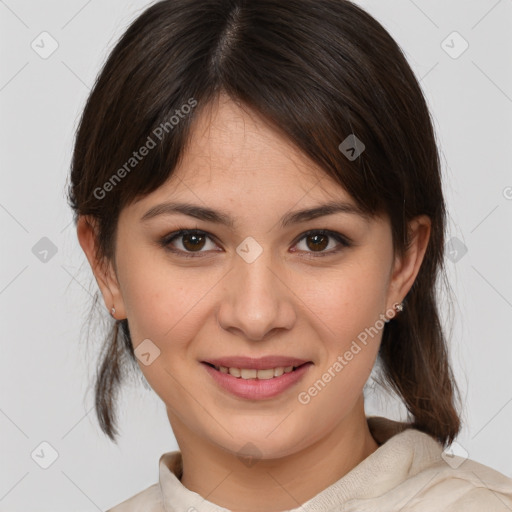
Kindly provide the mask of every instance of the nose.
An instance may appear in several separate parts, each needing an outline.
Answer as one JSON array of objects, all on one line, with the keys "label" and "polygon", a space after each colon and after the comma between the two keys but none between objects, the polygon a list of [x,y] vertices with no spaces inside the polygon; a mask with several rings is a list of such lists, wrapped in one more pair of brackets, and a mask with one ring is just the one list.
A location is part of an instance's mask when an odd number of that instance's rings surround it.
[{"label": "nose", "polygon": [[263,251],[257,259],[249,263],[239,256],[235,256],[232,270],[228,275],[223,288],[220,306],[217,313],[219,325],[224,329],[246,339],[254,341],[264,340],[281,330],[291,330],[296,320],[296,313],[293,301],[294,294],[286,281],[282,267],[278,265],[272,265],[270,251]]}]

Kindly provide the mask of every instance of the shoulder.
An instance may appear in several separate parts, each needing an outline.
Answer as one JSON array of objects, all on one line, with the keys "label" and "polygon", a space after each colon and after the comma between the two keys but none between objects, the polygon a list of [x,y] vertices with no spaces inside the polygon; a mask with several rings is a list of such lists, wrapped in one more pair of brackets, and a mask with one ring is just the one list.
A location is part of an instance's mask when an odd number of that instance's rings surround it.
[{"label": "shoulder", "polygon": [[155,484],[151,486],[119,504],[107,510],[107,512],[165,512],[162,508],[159,484]]},{"label": "shoulder", "polygon": [[366,469],[371,475],[372,485],[366,496],[365,504],[370,511],[384,509],[406,512],[430,512],[437,509],[446,512],[512,512],[512,479],[492,468],[471,459],[449,454],[437,440],[425,433],[403,423],[393,422],[384,418],[374,418],[369,423],[383,444],[368,459]]},{"label": "shoulder", "polygon": [[107,512],[165,512],[163,501],[166,499],[174,498],[179,494],[182,487],[176,475],[182,470],[181,461],[181,455],[180,451],[165,452],[161,455],[158,463],[159,473],[158,482],[150,486],[115,506],[107,510]]},{"label": "shoulder", "polygon": [[512,511],[512,479],[501,473],[485,465],[472,460],[443,454],[439,459],[433,460],[425,467],[416,474],[412,475],[402,484],[408,498],[403,511],[420,512],[436,509],[448,512],[508,512]]}]

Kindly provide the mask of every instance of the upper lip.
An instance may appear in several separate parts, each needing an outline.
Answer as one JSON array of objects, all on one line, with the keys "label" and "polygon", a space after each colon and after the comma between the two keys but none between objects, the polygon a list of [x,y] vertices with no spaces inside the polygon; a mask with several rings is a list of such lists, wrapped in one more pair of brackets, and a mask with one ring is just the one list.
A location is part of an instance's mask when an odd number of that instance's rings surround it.
[{"label": "upper lip", "polygon": [[252,358],[241,356],[232,356],[206,360],[202,362],[213,364],[211,365],[219,366],[244,369],[255,369],[260,370],[280,367],[299,366],[310,361],[292,357],[282,356],[275,355],[277,356],[267,356],[260,358]]}]

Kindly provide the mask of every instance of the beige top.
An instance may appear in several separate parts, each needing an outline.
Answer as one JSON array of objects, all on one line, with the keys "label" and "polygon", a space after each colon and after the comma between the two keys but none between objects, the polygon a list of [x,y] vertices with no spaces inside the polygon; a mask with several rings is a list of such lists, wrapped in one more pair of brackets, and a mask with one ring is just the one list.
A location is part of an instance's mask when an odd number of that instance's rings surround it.
[{"label": "beige top", "polygon": [[[443,446],[432,437],[403,423],[396,422],[383,417],[371,416],[367,418],[372,435],[379,444],[379,448],[336,482],[300,506],[287,512],[399,512],[512,512],[512,479],[482,464],[455,456],[442,458]],[[206,500],[198,494],[184,487],[180,481],[182,469],[180,450],[162,454],[159,461],[159,482],[151,486],[106,512],[231,512],[227,509]]]}]

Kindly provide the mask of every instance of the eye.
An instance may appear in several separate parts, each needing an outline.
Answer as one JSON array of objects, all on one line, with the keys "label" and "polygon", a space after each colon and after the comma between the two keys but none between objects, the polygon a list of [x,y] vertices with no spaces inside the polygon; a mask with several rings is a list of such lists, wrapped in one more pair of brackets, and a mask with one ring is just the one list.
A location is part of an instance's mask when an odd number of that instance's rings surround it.
[{"label": "eye", "polygon": [[[201,257],[203,253],[213,250],[217,252],[217,245],[213,242],[214,237],[203,231],[195,229],[181,229],[161,239],[160,243],[162,247],[169,251],[184,257]],[[299,251],[308,253],[311,257],[326,256],[338,253],[341,249],[352,245],[351,241],[346,237],[340,233],[328,230],[310,230],[300,236],[297,243],[292,247],[298,247]],[[292,253],[298,250],[293,248]],[[300,248],[301,243],[304,247]]]},{"label": "eye", "polygon": [[[181,256],[188,257],[196,257],[195,253],[207,252],[209,250],[215,250],[216,245],[214,243],[209,249],[207,241],[213,238],[203,231],[187,229],[182,229],[163,238],[160,242],[164,248],[172,252],[177,253]],[[201,250],[206,247],[206,251]]]},{"label": "eye", "polygon": [[[328,230],[311,230],[300,236],[299,243],[295,245],[298,247],[303,240],[304,242],[302,251],[303,250],[314,257],[322,256],[326,256],[338,253],[342,248],[351,246],[351,241],[346,237],[340,233]],[[329,239],[333,240],[338,243],[330,243]],[[330,246],[331,250],[325,250]]]}]

